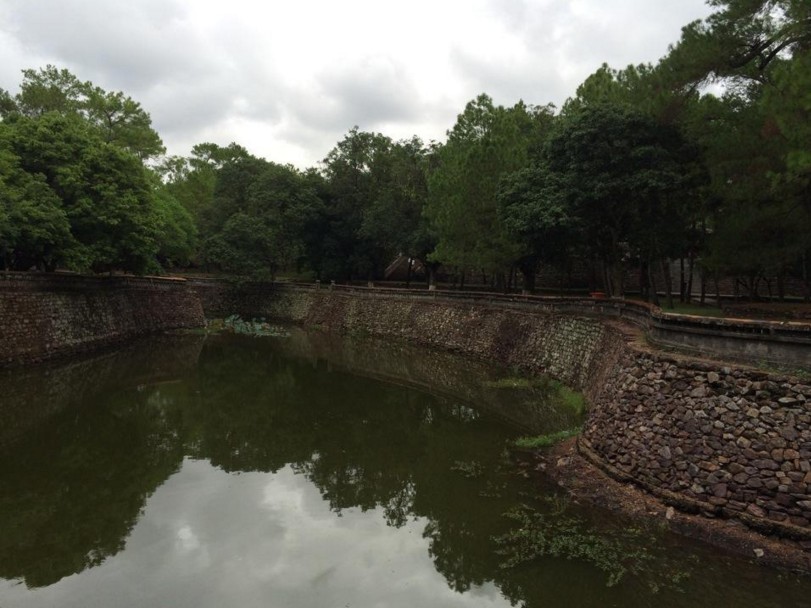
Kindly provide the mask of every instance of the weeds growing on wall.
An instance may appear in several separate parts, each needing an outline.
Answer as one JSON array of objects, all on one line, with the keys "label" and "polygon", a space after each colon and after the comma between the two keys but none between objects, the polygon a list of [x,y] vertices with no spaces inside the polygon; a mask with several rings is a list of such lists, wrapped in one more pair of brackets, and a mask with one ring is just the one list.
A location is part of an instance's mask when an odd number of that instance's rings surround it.
[{"label": "weeds growing on wall", "polygon": [[488,388],[520,390],[542,394],[542,398],[555,405],[561,404],[579,416],[586,411],[586,403],[583,395],[558,381],[546,376],[539,376],[533,377],[517,374],[508,377],[487,381],[483,385]]}]

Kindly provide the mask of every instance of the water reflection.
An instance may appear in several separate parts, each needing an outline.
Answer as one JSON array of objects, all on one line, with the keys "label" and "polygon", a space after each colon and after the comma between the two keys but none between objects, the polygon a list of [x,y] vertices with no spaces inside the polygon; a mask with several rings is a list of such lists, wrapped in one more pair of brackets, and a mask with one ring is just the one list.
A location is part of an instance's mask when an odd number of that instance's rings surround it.
[{"label": "water reflection", "polygon": [[[178,339],[132,351],[131,365],[119,358],[127,374],[104,358],[84,361],[83,373],[49,371],[27,379],[46,395],[59,394],[47,384],[52,377],[70,395],[70,377],[86,388],[94,378],[100,390],[81,389],[77,398],[45,399],[47,414],[19,426],[0,454],[0,578],[0,605],[5,607],[54,605],[291,606],[510,606],[647,606],[650,600],[632,579],[607,591],[604,575],[587,560],[546,559],[512,570],[502,569],[492,541],[512,525],[502,514],[543,490],[523,479],[502,456],[504,442],[518,434],[517,423],[548,431],[572,425],[573,414],[543,404],[544,389],[533,393],[496,389],[491,381],[506,372],[401,346],[388,353],[378,342],[347,342],[299,334],[281,341],[222,336],[208,339],[201,350],[199,338]],[[741,589],[730,581],[724,593],[752,606],[767,606],[776,592],[789,603],[808,588],[772,578]],[[690,582],[689,606],[702,606],[703,586],[711,588],[731,570],[752,574],[738,563],[716,576]],[[660,606],[688,605],[675,593],[658,596]]]}]

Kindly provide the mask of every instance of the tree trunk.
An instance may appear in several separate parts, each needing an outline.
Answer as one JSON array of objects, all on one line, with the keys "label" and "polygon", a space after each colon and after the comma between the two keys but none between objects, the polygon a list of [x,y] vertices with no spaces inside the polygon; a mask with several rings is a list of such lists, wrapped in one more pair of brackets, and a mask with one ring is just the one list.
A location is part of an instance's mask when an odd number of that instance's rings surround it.
[{"label": "tree trunk", "polygon": [[413,258],[409,257],[408,262],[407,271],[406,284],[406,288],[410,288],[411,277],[412,275]]},{"label": "tree trunk", "polygon": [[785,270],[781,269],[777,277],[777,284],[778,298],[781,303],[785,301]]},{"label": "tree trunk", "polygon": [[534,293],[535,287],[535,273],[533,269],[529,269],[522,266],[521,268],[521,272],[523,279],[523,287],[522,292],[525,294],[530,294]]},{"label": "tree trunk", "polygon": [[460,290],[464,290],[465,286],[465,272],[463,269],[460,273],[460,287],[459,285]]},{"label": "tree trunk", "polygon": [[611,273],[607,263],[602,260],[601,265],[602,278],[604,286],[604,290],[609,297],[613,295],[613,291],[611,281]]},{"label": "tree trunk", "polygon": [[680,303],[685,303],[686,291],[685,268],[684,257],[680,257],[680,280],[679,299]]},{"label": "tree trunk", "polygon": [[663,274],[665,285],[666,295],[667,301],[667,305],[669,309],[674,309],[674,304],[672,290],[672,278],[670,274],[669,269],[666,265],[666,261],[662,258],[660,261],[660,267]]},{"label": "tree trunk", "polygon": [[695,258],[694,251],[691,249],[689,253],[688,264],[688,272],[687,295],[687,302],[689,303],[692,301],[694,278]]},{"label": "tree trunk", "polygon": [[807,304],[811,299],[811,285],[809,282],[809,276],[807,258],[807,252],[804,252],[802,256],[802,270],[804,286],[804,300]]},{"label": "tree trunk", "polygon": [[648,279],[648,284],[649,302],[660,308],[660,303],[658,295],[658,291],[655,278],[655,274],[653,271],[654,266],[651,260],[646,264]]},{"label": "tree trunk", "polygon": [[620,261],[613,265],[614,279],[614,283],[612,286],[612,297],[617,297],[621,298],[624,297],[624,266]]},{"label": "tree trunk", "polygon": [[436,289],[436,268],[434,264],[430,263],[425,265],[428,276],[428,288],[430,292]]},{"label": "tree trunk", "polygon": [[640,296],[646,301],[651,302],[650,277],[650,261],[640,261],[639,284]]},{"label": "tree trunk", "polygon": [[714,277],[716,288],[716,302],[719,309],[723,309],[721,298],[720,285],[720,280],[717,272],[715,272]]},{"label": "tree trunk", "polygon": [[706,271],[702,268],[701,272],[700,281],[700,305],[704,306],[706,297],[706,288],[707,284],[706,277]]}]

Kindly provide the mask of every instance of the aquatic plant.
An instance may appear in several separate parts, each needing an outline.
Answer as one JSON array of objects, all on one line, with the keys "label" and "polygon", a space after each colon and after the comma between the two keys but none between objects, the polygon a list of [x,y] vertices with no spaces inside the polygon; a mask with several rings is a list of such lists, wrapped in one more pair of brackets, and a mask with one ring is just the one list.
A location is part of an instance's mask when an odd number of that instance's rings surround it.
[{"label": "aquatic plant", "polygon": [[481,477],[484,472],[484,468],[481,463],[474,461],[455,461],[451,468],[452,471],[458,472],[467,478],[476,478]]},{"label": "aquatic plant", "polygon": [[257,337],[289,337],[290,333],[278,326],[271,325],[263,319],[255,319],[248,321],[242,319],[237,315],[232,315],[223,320],[222,326],[223,330],[242,335],[247,335]]},{"label": "aquatic plant", "polygon": [[527,436],[518,438],[514,442],[514,446],[525,449],[535,449],[553,446],[571,437],[578,435],[581,431],[580,427],[564,430],[552,433],[535,436]]},{"label": "aquatic plant", "polygon": [[675,568],[664,553],[658,553],[656,548],[660,545],[651,532],[634,527],[627,527],[611,530],[597,530],[581,519],[568,513],[566,503],[556,504],[552,512],[544,513],[526,505],[516,507],[505,513],[505,517],[515,522],[508,532],[493,539],[498,546],[496,553],[504,557],[500,568],[512,568],[543,557],[551,557],[588,562],[606,574],[606,585],[613,588],[628,574],[642,579],[654,593],[666,588],[678,589],[679,583],[691,575],[681,564]]}]

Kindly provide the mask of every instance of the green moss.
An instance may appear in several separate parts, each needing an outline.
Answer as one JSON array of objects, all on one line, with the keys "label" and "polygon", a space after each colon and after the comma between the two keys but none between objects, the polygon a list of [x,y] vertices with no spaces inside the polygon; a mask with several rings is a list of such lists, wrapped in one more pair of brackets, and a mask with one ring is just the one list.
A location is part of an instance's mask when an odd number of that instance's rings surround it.
[{"label": "green moss", "polygon": [[586,410],[586,402],[583,395],[561,383],[546,376],[529,377],[517,375],[483,382],[483,386],[488,388],[522,390],[547,393],[549,402],[556,405],[561,405],[571,410],[580,417]]},{"label": "green moss", "polygon": [[526,377],[509,377],[491,381],[486,381],[482,384],[487,388],[506,389],[524,389],[529,390],[538,386],[538,382]]},{"label": "green moss", "polygon": [[549,383],[555,388],[557,396],[562,404],[571,409],[578,415],[584,414],[586,410],[586,403],[584,395],[552,379]]},{"label": "green moss", "polygon": [[523,437],[519,438],[514,441],[515,446],[524,449],[534,449],[554,446],[558,443],[579,434],[582,430],[579,427],[548,434],[529,437]]}]

